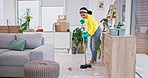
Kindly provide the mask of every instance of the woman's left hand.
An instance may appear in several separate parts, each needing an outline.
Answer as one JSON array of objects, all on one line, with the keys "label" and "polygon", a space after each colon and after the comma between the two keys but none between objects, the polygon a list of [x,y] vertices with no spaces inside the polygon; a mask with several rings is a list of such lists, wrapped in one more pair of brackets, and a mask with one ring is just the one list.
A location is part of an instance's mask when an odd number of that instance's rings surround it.
[{"label": "woman's left hand", "polygon": [[87,32],[88,33],[82,34],[82,38],[85,38],[90,36],[91,35]]}]

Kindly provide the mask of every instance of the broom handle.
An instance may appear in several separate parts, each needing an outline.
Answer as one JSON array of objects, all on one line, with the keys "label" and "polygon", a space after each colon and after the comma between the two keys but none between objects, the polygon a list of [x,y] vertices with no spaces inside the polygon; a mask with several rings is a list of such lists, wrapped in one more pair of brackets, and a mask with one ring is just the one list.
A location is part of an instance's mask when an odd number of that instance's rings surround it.
[{"label": "broom handle", "polygon": [[[83,37],[83,44],[85,47],[84,46],[84,50],[85,62],[85,66],[87,64],[86,61],[86,46],[84,41],[85,39]],[[83,28],[83,23],[82,26]],[[84,34],[84,31],[83,32]]]},{"label": "broom handle", "polygon": [[84,37],[83,39],[83,43],[85,47],[84,48],[85,60],[85,64],[87,64],[86,61],[86,46],[84,41]]}]

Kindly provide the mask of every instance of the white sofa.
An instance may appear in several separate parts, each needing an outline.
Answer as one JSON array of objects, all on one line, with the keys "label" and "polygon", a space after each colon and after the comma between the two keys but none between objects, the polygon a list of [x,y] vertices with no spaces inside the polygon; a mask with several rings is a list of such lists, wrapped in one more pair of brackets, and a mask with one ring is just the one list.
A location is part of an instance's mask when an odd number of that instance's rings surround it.
[{"label": "white sofa", "polygon": [[[54,49],[53,45],[46,45],[42,43],[44,43],[44,39],[41,34],[37,33],[39,34],[0,34],[0,77],[24,77],[23,70],[23,65],[28,62],[35,60],[54,60]],[[9,50],[9,47],[13,40],[26,40],[26,47],[24,51]]]}]

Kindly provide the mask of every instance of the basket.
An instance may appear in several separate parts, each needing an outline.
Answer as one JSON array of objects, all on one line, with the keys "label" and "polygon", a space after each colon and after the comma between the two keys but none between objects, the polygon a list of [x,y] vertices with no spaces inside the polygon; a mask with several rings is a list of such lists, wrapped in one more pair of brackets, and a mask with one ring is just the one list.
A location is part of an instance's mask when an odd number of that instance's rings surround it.
[{"label": "basket", "polygon": [[117,36],[118,32],[118,30],[116,29],[109,29],[109,34],[112,36]]},{"label": "basket", "polygon": [[125,34],[125,29],[123,29],[119,28],[118,31],[118,36],[124,36]]}]

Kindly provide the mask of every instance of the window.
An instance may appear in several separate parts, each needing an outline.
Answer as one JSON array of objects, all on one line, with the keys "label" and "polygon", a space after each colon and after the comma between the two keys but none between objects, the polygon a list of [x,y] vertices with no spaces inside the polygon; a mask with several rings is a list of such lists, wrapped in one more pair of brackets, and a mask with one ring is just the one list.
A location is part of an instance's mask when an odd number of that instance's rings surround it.
[{"label": "window", "polygon": [[45,31],[52,31],[53,22],[54,23],[57,21],[58,17],[58,15],[63,15],[63,7],[42,7],[42,27],[44,30]]},{"label": "window", "polygon": [[58,15],[63,15],[63,6],[55,6],[57,5],[53,6],[44,6],[40,7],[40,5],[39,7],[40,1],[36,0],[29,0],[31,1],[27,0],[18,0],[18,11],[17,9],[18,14],[18,18],[21,18],[24,13],[26,10],[26,8],[30,8],[31,10],[31,15],[33,18],[32,20],[31,18],[30,25],[30,29],[34,29],[39,27],[37,26],[41,26],[44,30],[45,31],[52,31],[53,22],[54,23],[57,21],[58,17]]},{"label": "window", "polygon": [[25,14],[24,13],[26,10],[26,8],[30,8],[31,11],[30,12],[32,17],[33,17],[30,22],[30,29],[35,29],[38,25],[39,27],[39,1],[26,1],[20,0],[22,1],[18,1],[18,18],[19,18],[23,17],[21,16]]}]

